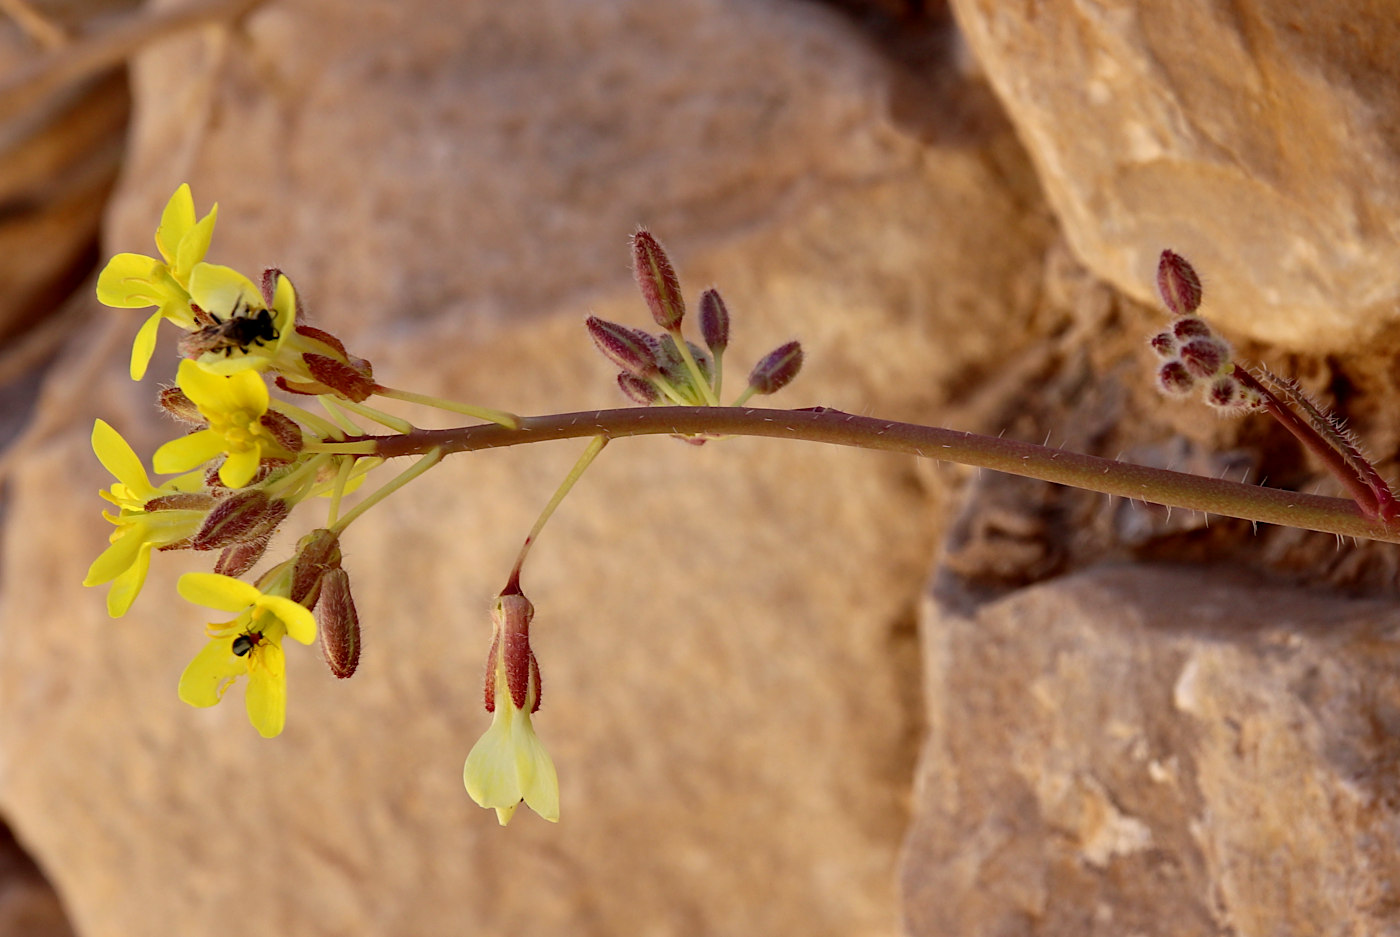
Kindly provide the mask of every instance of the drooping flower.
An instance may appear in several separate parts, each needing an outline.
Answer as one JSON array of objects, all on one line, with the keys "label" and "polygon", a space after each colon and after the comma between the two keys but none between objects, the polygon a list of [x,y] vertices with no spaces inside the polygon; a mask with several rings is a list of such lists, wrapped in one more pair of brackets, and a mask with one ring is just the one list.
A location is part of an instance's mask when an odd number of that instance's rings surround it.
[{"label": "drooping flower", "polygon": [[204,218],[197,220],[188,184],[182,184],[171,197],[164,210],[154,239],[162,260],[135,253],[122,253],[114,256],[99,275],[96,291],[100,303],[117,308],[140,308],[156,305],[157,309],[141,327],[133,344],[130,372],[133,380],[141,380],[154,351],[157,328],[163,318],[187,330],[197,327],[190,305],[190,273],[208,251],[217,217],[217,203]]},{"label": "drooping flower", "polygon": [[196,604],[237,614],[231,621],[208,624],[209,643],[194,657],[181,676],[178,693],[183,701],[198,708],[216,705],[234,680],[245,675],[249,678],[245,701],[249,721],[264,738],[276,737],[284,729],[286,712],[286,675],[282,639],[289,636],[304,645],[316,641],[316,620],[307,608],[276,592],[287,586],[289,577],[279,577],[268,593],[232,577],[209,573],[188,573],[180,578],[177,588],[182,597]]},{"label": "drooping flower", "polygon": [[96,420],[92,435],[92,447],[99,460],[117,481],[100,495],[118,508],[117,514],[104,512],[104,517],[116,526],[110,545],[91,565],[84,580],[86,587],[112,583],[107,598],[108,613],[115,618],[125,614],[141,589],[147,574],[152,549],[182,542],[197,533],[213,503],[213,498],[200,492],[202,476],[194,473],[173,479],[157,487],[152,484],[139,458],[117,431],[102,420]]},{"label": "drooping flower", "polygon": [[187,359],[181,362],[177,374],[177,384],[209,424],[206,428],[165,443],[154,453],[153,464],[157,472],[170,473],[186,471],[222,455],[226,457],[219,470],[220,481],[230,488],[242,488],[253,478],[264,458],[283,458],[290,455],[263,419],[269,405],[269,392],[259,372],[246,370],[229,375],[212,374],[194,361]]},{"label": "drooping flower", "polygon": [[538,666],[529,646],[528,628],[534,611],[530,602],[520,593],[501,594],[493,611],[493,640],[489,654],[486,684],[486,708],[494,713],[491,726],[471,750],[464,766],[464,783],[471,798],[481,806],[495,809],[501,826],[507,824],[522,801],[544,819],[556,823],[559,817],[559,795],[557,774],[553,762],[534,731],[530,715],[539,707],[541,685]]}]

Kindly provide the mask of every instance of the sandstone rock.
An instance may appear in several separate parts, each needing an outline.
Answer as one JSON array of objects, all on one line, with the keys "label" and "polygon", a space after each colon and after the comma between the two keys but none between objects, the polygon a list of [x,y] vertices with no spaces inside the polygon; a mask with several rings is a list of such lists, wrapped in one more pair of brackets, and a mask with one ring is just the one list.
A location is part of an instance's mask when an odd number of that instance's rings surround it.
[{"label": "sandstone rock", "polygon": [[907,929],[911,935],[1237,935],[1387,933],[1394,929],[1398,841],[1395,722],[1400,702],[1395,632],[1400,620],[1392,602],[1343,598],[1199,569],[1099,567],[968,607],[953,579],[926,605],[923,629],[929,725],[902,872]]},{"label": "sandstone rock", "polygon": [[1057,1],[1028,5],[984,0],[953,0],[954,11],[1037,165],[1045,191],[1077,253],[1097,273],[1139,300],[1151,299],[1156,257],[1167,246],[1190,258],[1206,280],[1206,313],[1230,333],[1312,351],[1354,348],[1395,323],[1400,287],[1400,105],[1393,91],[1400,79],[1400,33],[1391,4],[1369,0],[1324,3],[1290,0],[1239,7],[1215,2]]},{"label": "sandstone rock", "polygon": [[[215,710],[191,711],[174,697],[177,674],[202,642],[201,613],[174,598],[173,581],[202,558],[161,555],[133,613],[115,623],[77,582],[107,532],[94,492],[107,481],[86,448],[93,416],[110,420],[145,454],[172,432],[151,414],[151,384],[131,386],[120,355],[93,375],[59,367],[52,390],[82,386],[90,405],[72,426],[18,463],[8,482],[0,668],[0,806],[55,878],[83,934],[414,933],[880,934],[895,927],[895,867],[917,720],[910,622],[938,528],[939,489],[924,491],[906,459],[741,439],[694,448],[662,439],[616,441],[548,527],[525,574],[546,690],[537,726],[561,769],[564,819],[554,828],[523,813],[504,831],[461,790],[461,760],[488,720],[479,705],[489,606],[523,534],[582,446],[561,444],[453,459],[351,528],[344,547],[365,631],[360,673],[340,685],[307,652],[292,657],[290,726],[274,743],[256,737],[241,711],[241,688]],[[689,292],[718,282],[735,316],[734,369],[795,335],[807,346],[808,370],[778,402],[931,417],[978,360],[1014,352],[1037,337],[1024,329],[1050,227],[1014,141],[1002,134],[931,152],[889,120],[882,63],[842,22],[813,7],[696,0],[680,2],[347,5],[311,0],[268,6],[236,33],[210,31],[156,49],[136,67],[137,122],[127,181],[110,214],[109,250],[150,251],[154,218],[177,182],[190,180],[199,210],[221,203],[212,259],[246,269],[274,263],[291,272],[317,320],[374,360],[381,381],[527,412],[621,404],[581,325],[586,312],[641,325],[644,314],[626,275],[626,234],[645,221],[669,244]],[[90,348],[139,316],[103,310],[83,339]],[[168,343],[152,377],[173,370]]]}]

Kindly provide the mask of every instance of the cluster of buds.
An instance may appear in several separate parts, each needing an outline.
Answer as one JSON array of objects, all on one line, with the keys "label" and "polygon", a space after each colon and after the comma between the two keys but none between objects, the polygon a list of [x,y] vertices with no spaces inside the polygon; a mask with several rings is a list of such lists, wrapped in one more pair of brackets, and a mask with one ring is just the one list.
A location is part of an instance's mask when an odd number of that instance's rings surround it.
[{"label": "cluster of buds", "polygon": [[[681,406],[718,406],[722,391],[724,353],[729,343],[730,313],[717,289],[706,289],[699,299],[699,327],[704,348],[686,339],[681,332],[686,310],[676,271],[663,248],[651,233],[641,229],[631,238],[635,279],[656,324],[664,331],[655,334],[591,316],[585,323],[598,350],[620,369],[616,379],[621,390],[633,402],[645,406],[663,402]],[[747,386],[732,404],[739,405],[755,394],[772,394],[788,384],[800,370],[803,358],[801,344],[792,340],[764,356],[750,372]]]},{"label": "cluster of buds", "polygon": [[1202,288],[1197,274],[1187,261],[1169,249],[1161,254],[1157,276],[1158,289],[1163,301],[1174,317],[1169,327],[1151,338],[1149,344],[1162,360],[1157,371],[1157,385],[1163,393],[1172,396],[1184,396],[1199,388],[1206,403],[1221,412],[1240,413],[1259,408],[1263,400],[1251,383],[1239,380],[1230,344],[1215,332],[1208,322],[1196,314],[1202,298]]}]

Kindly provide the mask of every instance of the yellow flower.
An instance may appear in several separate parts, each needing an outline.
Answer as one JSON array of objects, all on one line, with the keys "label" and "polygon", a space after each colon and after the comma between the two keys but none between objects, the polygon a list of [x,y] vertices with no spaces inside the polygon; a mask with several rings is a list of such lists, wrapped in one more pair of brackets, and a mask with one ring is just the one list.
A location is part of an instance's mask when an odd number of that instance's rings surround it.
[{"label": "yellow flower", "polygon": [[141,308],[154,305],[158,310],[141,326],[133,345],[130,372],[133,380],[141,380],[154,351],[158,323],[164,318],[187,330],[195,328],[196,322],[190,306],[189,283],[191,272],[207,253],[217,216],[217,203],[203,219],[196,220],[192,197],[187,184],[182,184],[171,197],[164,210],[155,238],[162,261],[141,254],[125,253],[115,255],[99,275],[96,292],[100,303],[117,308]]},{"label": "yellow flower", "polygon": [[528,644],[528,629],[534,608],[522,594],[500,595],[493,613],[494,635],[488,662],[487,689],[487,708],[493,710],[492,725],[471,750],[464,767],[464,784],[471,798],[482,807],[495,809],[501,826],[507,824],[522,801],[547,821],[557,822],[559,815],[558,780],[554,764],[533,730],[531,714],[539,706],[540,686],[538,666]]},{"label": "yellow flower", "polygon": [[282,639],[287,636],[306,645],[316,640],[316,623],[311,611],[283,595],[262,592],[257,587],[233,578],[211,573],[191,573],[181,576],[177,588],[181,596],[194,603],[222,611],[238,613],[232,621],[208,624],[209,643],[198,653],[182,674],[178,689],[180,700],[197,707],[215,706],[235,679],[246,674],[249,678],[245,702],[250,723],[264,738],[279,736],[286,722],[286,676]]},{"label": "yellow flower", "polygon": [[[96,420],[92,435],[92,446],[99,460],[116,479],[115,483],[100,495],[119,508],[117,515],[104,512],[104,517],[116,526],[110,545],[91,565],[84,580],[85,587],[112,583],[106,600],[109,614],[115,618],[126,614],[141,588],[148,572],[151,549],[184,541],[199,529],[213,500],[195,493],[202,487],[202,476],[196,473],[176,478],[157,487],[152,485],[139,458],[116,430],[101,420]],[[167,503],[147,510],[158,498]]]},{"label": "yellow flower", "polygon": [[170,473],[185,471],[222,455],[227,456],[219,471],[220,481],[230,488],[242,488],[255,476],[263,457],[285,457],[290,455],[261,420],[269,405],[269,394],[264,380],[256,371],[248,370],[225,376],[211,373],[187,358],[181,362],[177,375],[177,384],[210,425],[206,428],[163,444],[153,455],[153,464],[157,472]]},{"label": "yellow flower", "polygon": [[[199,263],[192,270],[189,282],[190,296],[195,305],[218,318],[221,323],[197,331],[186,340],[187,355],[195,357],[204,368],[212,373],[227,374],[249,369],[266,370],[273,368],[285,345],[295,333],[296,294],[290,279],[278,273],[271,308],[265,303],[260,289],[248,278],[234,269],[217,264]],[[230,339],[229,323],[236,315],[258,325],[251,330],[252,340],[238,341]],[[212,348],[199,347],[216,339]]]}]

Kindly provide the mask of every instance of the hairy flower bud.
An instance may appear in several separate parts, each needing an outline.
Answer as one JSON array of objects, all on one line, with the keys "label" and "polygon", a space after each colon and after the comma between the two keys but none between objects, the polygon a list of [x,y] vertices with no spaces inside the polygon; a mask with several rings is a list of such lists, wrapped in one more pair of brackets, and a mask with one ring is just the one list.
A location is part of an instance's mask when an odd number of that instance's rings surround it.
[{"label": "hairy flower bud", "polygon": [[1184,316],[1174,321],[1172,328],[1172,334],[1181,341],[1187,341],[1193,338],[1208,338],[1214,336],[1214,332],[1210,325],[1205,320],[1195,316]]},{"label": "hairy flower bud", "polygon": [[261,559],[271,539],[269,535],[255,540],[234,544],[226,548],[221,552],[214,565],[213,572],[237,579],[247,572]]},{"label": "hairy flower bud", "polygon": [[312,376],[319,382],[332,390],[336,394],[356,403],[362,402],[374,393],[377,387],[369,373],[367,363],[365,368],[358,368],[330,357],[307,352],[302,358]]},{"label": "hairy flower bud", "polygon": [[626,372],[617,374],[617,381],[622,393],[635,403],[644,406],[648,406],[660,399],[660,393],[651,382]]},{"label": "hairy flower bud", "polygon": [[209,513],[200,529],[191,539],[191,547],[196,550],[222,549],[236,543],[266,538],[287,517],[290,507],[285,501],[270,498],[261,489],[243,489],[232,493],[220,500]]},{"label": "hairy flower bud", "polygon": [[1164,358],[1170,358],[1175,356],[1178,348],[1178,341],[1172,332],[1166,331],[1154,335],[1149,341],[1150,347],[1160,356]]},{"label": "hairy flower bud", "polygon": [[1164,303],[1175,315],[1186,315],[1194,312],[1200,304],[1202,296],[1202,287],[1198,276],[1191,265],[1183,258],[1170,250],[1164,250],[1160,256],[1157,277],[1158,289]]},{"label": "hairy flower bud", "polygon": [[1185,367],[1197,378],[1208,378],[1218,373],[1230,364],[1230,348],[1223,340],[1216,338],[1196,338],[1182,345],[1179,352],[1180,358]]},{"label": "hairy flower bud", "polygon": [[203,426],[207,422],[194,403],[179,386],[162,387],[158,395],[158,405],[165,413],[180,422],[190,426]]},{"label": "hairy flower bud", "polygon": [[702,337],[709,349],[717,355],[727,348],[729,339],[730,321],[728,310],[717,289],[709,288],[702,293],[699,304],[699,318]]},{"label": "hairy flower bud", "polygon": [[337,535],[328,529],[317,529],[302,537],[297,546],[289,595],[293,601],[312,609],[318,603],[323,575],[329,570],[339,567],[342,558]]},{"label": "hairy flower bud", "polygon": [[357,613],[351,593],[348,574],[339,567],[327,570],[322,578],[319,604],[316,609],[320,645],[325,660],[332,674],[341,680],[350,677],[357,669],[361,648],[361,632]]},{"label": "hairy flower bud", "polygon": [[803,362],[803,353],[799,342],[792,341],[773,350],[755,365],[749,377],[749,384],[760,394],[771,394],[785,386],[798,374]]},{"label": "hairy flower bud", "polygon": [[1218,377],[1208,385],[1205,394],[1205,402],[1218,409],[1232,409],[1240,406],[1242,401],[1239,384],[1234,378],[1226,376]]},{"label": "hairy flower bud", "polygon": [[634,234],[632,240],[634,271],[636,281],[656,323],[663,329],[670,331],[680,327],[685,310],[677,275],[664,249],[651,233],[643,228]]},{"label": "hairy flower bud", "polygon": [[279,446],[290,453],[300,452],[304,445],[304,436],[301,427],[295,422],[283,414],[273,410],[269,410],[261,416],[259,423],[276,439]]},{"label": "hairy flower bud", "polygon": [[509,593],[499,596],[493,614],[495,625],[492,646],[489,653],[485,692],[486,709],[495,712],[497,662],[503,663],[508,693],[515,707],[532,713],[539,709],[541,692],[538,665],[529,644],[529,628],[534,612],[533,606],[523,594]]},{"label": "hairy flower bud", "polygon": [[1181,396],[1190,392],[1196,384],[1196,380],[1182,362],[1178,360],[1171,360],[1164,363],[1157,372],[1157,379],[1159,390],[1168,396]]},{"label": "hairy flower bud", "polygon": [[658,373],[659,369],[654,343],[646,333],[591,315],[586,321],[586,326],[592,339],[601,353],[625,372],[644,379]]}]

